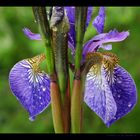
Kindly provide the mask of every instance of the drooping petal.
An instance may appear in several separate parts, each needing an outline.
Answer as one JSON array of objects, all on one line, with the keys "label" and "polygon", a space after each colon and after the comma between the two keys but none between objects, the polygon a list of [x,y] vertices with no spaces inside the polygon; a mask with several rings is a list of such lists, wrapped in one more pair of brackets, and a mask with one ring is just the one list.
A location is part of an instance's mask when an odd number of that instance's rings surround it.
[{"label": "drooping petal", "polygon": [[22,105],[28,112],[30,116],[29,120],[34,120],[36,115],[40,114],[43,110],[47,108],[50,103],[50,82],[49,78],[47,74],[39,70],[38,66],[40,62],[45,57],[42,55],[40,56],[38,56],[31,59],[26,59],[21,61],[14,65],[14,66],[11,70],[9,76],[9,81],[10,87],[13,93]]},{"label": "drooping petal", "polygon": [[109,86],[105,76],[106,75],[105,70],[103,67],[104,66],[93,65],[95,66],[92,66],[87,75],[86,80],[85,87],[85,91],[84,100],[87,105],[102,119],[105,124],[106,124],[115,116],[117,109],[116,104]]},{"label": "drooping petal", "polygon": [[119,32],[116,30],[112,30],[108,33],[106,33],[100,34],[96,36],[92,39],[87,42],[84,46],[83,51],[83,55],[85,55],[90,52],[94,52],[95,51],[99,48],[105,43],[114,42],[118,42],[122,41],[128,37],[129,36],[129,32],[127,31]]},{"label": "drooping petal", "polygon": [[107,124],[108,127],[113,123],[122,117],[130,112],[134,107],[137,101],[137,93],[135,83],[133,79],[129,73],[123,68],[119,66],[117,66],[116,68],[115,66],[114,73],[113,77],[115,79],[112,81],[114,81],[110,86],[111,90],[117,106],[117,110],[116,114]]},{"label": "drooping petal", "polygon": [[[85,95],[84,99],[88,106],[99,115],[108,127],[113,123],[131,111],[136,103],[137,99],[137,93],[135,83],[131,76],[128,72],[118,65],[118,60],[117,56],[113,54],[108,52],[100,53],[98,51],[98,55],[95,52],[93,56],[96,58],[99,54],[103,56],[103,60],[101,64],[101,66],[93,65],[89,71],[87,75],[85,91]],[[113,98],[110,100],[114,101],[112,102],[108,100],[111,104],[114,104],[113,102],[115,102],[114,108],[116,111],[108,121],[105,121],[106,114],[101,115],[101,111],[105,108],[107,109],[109,107],[106,103],[104,106],[101,103],[101,98],[102,100],[105,98],[106,100],[109,98]],[[108,95],[109,97],[104,97],[103,99],[103,94],[100,93],[104,93],[104,95]],[[95,105],[96,102],[98,105],[98,109]],[[95,61],[97,59],[95,58],[91,58]],[[101,91],[101,87],[103,87],[102,89]]]},{"label": "drooping petal", "polygon": [[34,40],[41,40],[41,38],[40,34],[36,33],[32,33],[28,28],[24,28],[23,31],[24,33],[29,39]]},{"label": "drooping petal", "polygon": [[100,7],[100,9],[97,17],[94,19],[93,24],[93,25],[96,29],[98,33],[103,33],[104,29],[105,19],[105,7]]},{"label": "drooping petal", "polygon": [[107,80],[113,95],[115,101],[117,106],[117,111],[115,116],[106,124],[108,127],[113,123],[131,111],[136,103],[137,99],[137,93],[135,83],[130,74],[124,69],[117,64],[118,62],[118,58],[113,54],[108,52],[104,52],[103,54],[102,52],[104,59],[104,66],[107,72],[106,73],[106,78]]}]

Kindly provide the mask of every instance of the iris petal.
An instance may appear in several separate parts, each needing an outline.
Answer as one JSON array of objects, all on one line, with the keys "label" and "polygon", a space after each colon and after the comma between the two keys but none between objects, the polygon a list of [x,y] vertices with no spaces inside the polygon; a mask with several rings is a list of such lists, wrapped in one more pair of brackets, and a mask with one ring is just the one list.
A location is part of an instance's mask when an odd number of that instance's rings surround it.
[{"label": "iris petal", "polygon": [[117,107],[111,91],[107,81],[105,77],[105,70],[102,66],[94,65],[96,66],[92,66],[87,75],[86,80],[85,87],[85,91],[84,100],[87,105],[102,119],[105,124],[106,124],[115,116],[117,109]]},{"label": "iris petal", "polygon": [[90,52],[94,52],[95,51],[99,48],[105,43],[114,42],[118,42],[122,41],[128,37],[129,36],[129,32],[127,31],[119,32],[115,29],[107,33],[103,33],[96,36],[87,42],[84,46],[83,51],[83,55],[85,55]]},{"label": "iris petal", "polygon": [[[85,93],[84,100],[89,107],[94,111],[95,111],[108,127],[113,123],[131,111],[135,105],[137,100],[137,93],[135,83],[130,74],[124,69],[117,64],[118,60],[117,56],[113,54],[108,52],[104,52],[104,53],[100,53],[100,55],[102,54],[103,58],[102,63],[97,65],[97,64],[92,66],[89,71],[87,75],[85,89]],[[107,105],[106,99],[109,103]],[[108,112],[108,107],[110,110],[110,112]],[[91,58],[94,60],[97,58]],[[114,107],[114,111],[112,110]],[[109,117],[109,119],[105,118]],[[108,113],[109,115],[106,114]]]},{"label": "iris petal", "polygon": [[40,34],[32,33],[28,28],[24,28],[23,31],[24,33],[29,39],[34,40],[41,40],[41,38]]},{"label": "iris petal", "polygon": [[125,69],[118,65],[119,66],[115,67],[114,72],[114,78],[113,82],[114,81],[110,86],[113,96],[117,105],[117,111],[115,116],[109,121],[107,125],[109,126],[116,121],[122,117],[130,112],[134,107],[137,101],[137,93],[135,83],[131,76]]},{"label": "iris petal", "polygon": [[105,50],[112,50],[112,45],[110,44],[106,44],[108,45],[102,45],[99,47]]},{"label": "iris petal", "polygon": [[[66,12],[69,19],[70,24],[75,24],[75,7],[65,7]],[[87,27],[89,23],[91,18],[93,7],[88,7],[87,16],[86,23],[86,25]]]},{"label": "iris petal", "polygon": [[[75,37],[76,33],[75,35],[75,7],[65,7],[66,12],[70,23],[70,30],[68,36],[68,41],[75,47],[76,38]],[[87,15],[86,26],[87,27],[90,21],[92,13],[93,7],[88,7]]]},{"label": "iris petal", "polygon": [[37,71],[35,68],[39,67],[35,65],[37,64],[33,59],[26,59],[24,60],[23,60],[14,65],[14,66],[11,70],[9,75],[9,79],[10,87],[13,93],[25,109],[29,112],[30,118],[30,120],[34,120],[36,115],[40,114],[43,110],[47,108],[50,103],[50,81],[48,75],[41,71]]},{"label": "iris petal", "polygon": [[94,19],[93,24],[93,25],[96,29],[98,33],[103,33],[105,21],[105,8],[104,7],[100,7],[100,9],[97,17]]}]

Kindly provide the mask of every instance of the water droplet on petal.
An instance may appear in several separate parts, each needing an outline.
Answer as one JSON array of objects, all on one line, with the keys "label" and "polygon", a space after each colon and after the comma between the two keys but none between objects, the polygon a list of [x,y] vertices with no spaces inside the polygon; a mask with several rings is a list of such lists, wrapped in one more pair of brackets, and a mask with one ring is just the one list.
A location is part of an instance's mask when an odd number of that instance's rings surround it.
[{"label": "water droplet on petal", "polygon": [[116,117],[113,117],[113,119],[116,119]]},{"label": "water droplet on petal", "polygon": [[121,90],[119,89],[116,91],[119,93],[121,93]]},{"label": "water droplet on petal", "polygon": [[41,99],[41,97],[38,98]]},{"label": "water droplet on petal", "polygon": [[131,107],[133,105],[130,103],[128,103],[128,107]]},{"label": "water droplet on petal", "polygon": [[116,82],[119,83],[119,84],[123,82],[119,80]]},{"label": "water droplet on petal", "polygon": [[44,87],[41,89],[44,91],[47,89]]},{"label": "water droplet on petal", "polygon": [[35,120],[35,116],[29,118],[30,121],[34,121]]},{"label": "water droplet on petal", "polygon": [[119,99],[121,97],[119,93],[118,96]]}]

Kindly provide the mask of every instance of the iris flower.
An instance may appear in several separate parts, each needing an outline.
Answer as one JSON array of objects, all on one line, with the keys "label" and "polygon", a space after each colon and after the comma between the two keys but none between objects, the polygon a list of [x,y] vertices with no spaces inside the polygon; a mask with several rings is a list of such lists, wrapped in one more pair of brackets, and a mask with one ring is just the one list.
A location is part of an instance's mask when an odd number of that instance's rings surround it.
[{"label": "iris flower", "polygon": [[[129,73],[125,69],[118,65],[118,58],[115,54],[108,52],[100,52],[100,48],[107,50],[112,50],[112,45],[107,43],[123,41],[125,39],[130,35],[128,31],[119,32],[115,29],[108,32],[109,33],[104,33],[105,13],[105,8],[100,6],[99,12],[96,18],[94,19],[93,24],[99,35],[94,36],[91,40],[87,41],[83,46],[82,58],[81,65],[85,64],[85,67],[87,64],[88,68],[85,83],[84,102],[88,105],[90,109],[96,113],[108,127],[113,123],[125,115],[132,110],[136,103],[137,99],[137,94],[136,87],[134,81]],[[40,114],[44,110],[47,108],[51,101],[50,96],[50,83],[49,76],[44,72],[39,69],[39,63],[45,59],[45,57],[43,54],[32,58],[26,59],[21,61],[14,65],[10,72],[9,77],[10,86],[12,91],[16,97],[19,101],[29,113],[30,117],[30,120],[34,120],[36,115]],[[75,57],[75,48],[76,44],[75,37],[75,7],[64,7],[69,20],[70,26],[70,30],[68,34],[68,46],[71,50],[73,57]],[[31,32],[28,28],[24,28],[23,30],[25,34],[29,39],[34,40],[41,40],[40,34],[36,34]],[[92,12],[92,7],[88,7],[86,26],[87,27],[90,21],[91,16]]]}]

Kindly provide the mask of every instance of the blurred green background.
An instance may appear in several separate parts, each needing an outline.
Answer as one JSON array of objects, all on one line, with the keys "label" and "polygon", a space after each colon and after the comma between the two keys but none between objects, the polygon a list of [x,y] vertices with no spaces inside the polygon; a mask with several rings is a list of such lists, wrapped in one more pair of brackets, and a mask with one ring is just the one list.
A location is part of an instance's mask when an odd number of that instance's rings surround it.
[{"label": "blurred green background", "polygon": [[[34,56],[44,51],[44,48],[41,41],[31,41],[23,34],[22,29],[26,26],[34,32],[38,32],[38,28],[36,23],[35,23],[31,7],[0,7],[0,133],[54,133],[51,111],[51,106],[38,116],[34,122],[30,122],[28,118],[28,114],[23,108],[12,94],[9,87],[8,81],[8,77],[10,69],[12,68],[14,64],[23,59]],[[129,29],[130,35],[125,41],[117,43],[112,43],[113,47],[112,52],[116,53],[120,60],[120,65],[126,69],[131,74],[134,79],[136,83],[138,94],[140,90],[140,31],[140,7],[106,7],[106,15],[105,32],[115,28],[121,31],[125,31]],[[136,133],[140,132],[140,105],[139,94],[138,97],[138,101],[135,107],[132,112],[127,115],[119,120],[115,123],[109,128],[106,127],[98,116],[93,112],[84,104],[84,113],[83,132],[88,133]],[[87,31],[85,40],[89,39],[95,35],[95,30],[90,23]]]}]

